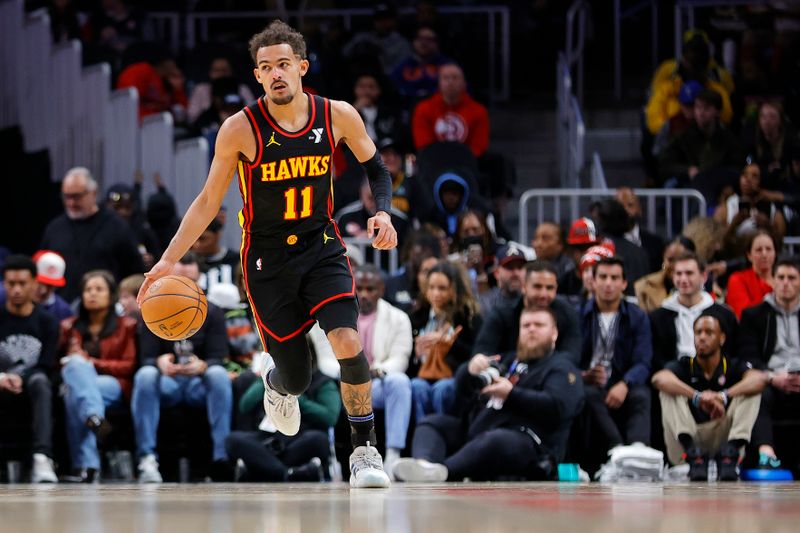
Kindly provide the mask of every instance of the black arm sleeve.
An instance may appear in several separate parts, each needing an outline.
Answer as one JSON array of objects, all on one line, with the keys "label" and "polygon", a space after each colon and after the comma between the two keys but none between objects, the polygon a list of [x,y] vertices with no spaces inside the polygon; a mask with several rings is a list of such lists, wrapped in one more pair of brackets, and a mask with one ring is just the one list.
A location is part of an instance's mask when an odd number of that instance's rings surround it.
[{"label": "black arm sleeve", "polygon": [[391,215],[392,195],[392,181],[388,170],[383,163],[377,149],[373,157],[361,163],[365,169],[368,177],[372,194],[376,204],[377,211],[383,211]]}]

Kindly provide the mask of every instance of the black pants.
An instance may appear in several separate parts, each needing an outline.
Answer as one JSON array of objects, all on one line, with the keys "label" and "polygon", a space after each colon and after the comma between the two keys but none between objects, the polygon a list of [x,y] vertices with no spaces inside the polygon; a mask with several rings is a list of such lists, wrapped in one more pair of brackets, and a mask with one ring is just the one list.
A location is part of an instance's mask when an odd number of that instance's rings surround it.
[{"label": "black pants", "polygon": [[772,386],[767,386],[762,392],[760,410],[752,431],[751,444],[756,447],[763,445],[775,446],[775,441],[773,429],[773,419],[800,421],[800,394],[787,394]]},{"label": "black pants", "polygon": [[52,458],[52,434],[53,430],[52,409],[52,385],[50,380],[44,373],[36,372],[25,379],[23,383],[23,391],[19,396],[4,391],[0,392],[0,402],[12,406],[19,405],[21,410],[25,411],[24,402],[28,402],[30,406],[32,437],[32,453],[41,453]]},{"label": "black pants", "polygon": [[425,418],[416,428],[413,439],[412,452],[413,457],[445,465],[448,469],[448,481],[460,481],[467,477],[473,480],[496,480],[502,476],[537,477],[539,461],[542,455],[541,449],[531,436],[518,429],[508,428],[500,428],[487,431],[476,436],[469,440],[459,419],[449,415],[432,415]]},{"label": "black pants", "polygon": [[588,384],[584,388],[586,395],[586,409],[590,419],[590,431],[592,435],[591,441],[595,442],[600,438],[606,445],[606,450],[625,443],[641,442],[649,447],[651,426],[650,418],[651,408],[651,393],[648,386],[642,385],[630,387],[626,399],[618,409],[610,409],[605,404],[607,390]]},{"label": "black pants", "polygon": [[242,481],[261,482],[285,481],[288,468],[305,464],[315,457],[320,458],[325,465],[329,454],[328,436],[325,432],[317,430],[305,430],[292,437],[258,431],[249,432],[241,431],[234,431],[226,439],[225,444],[228,457],[233,463],[241,458],[247,467],[247,477]]}]

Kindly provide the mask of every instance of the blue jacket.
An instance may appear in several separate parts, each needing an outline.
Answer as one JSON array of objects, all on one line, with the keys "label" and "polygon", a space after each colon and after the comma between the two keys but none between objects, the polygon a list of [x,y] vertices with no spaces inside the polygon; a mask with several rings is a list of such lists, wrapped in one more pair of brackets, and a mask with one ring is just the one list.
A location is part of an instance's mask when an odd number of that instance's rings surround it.
[{"label": "blue jacket", "polygon": [[[646,313],[637,306],[623,299],[619,309],[620,314],[610,377],[607,384],[607,388],[624,379],[629,386],[646,384],[650,375],[651,363],[653,355],[652,337],[649,319]],[[584,306],[581,313],[581,330],[583,334],[583,340],[580,364],[581,370],[587,370],[591,362],[598,332],[598,311],[593,297]]]}]

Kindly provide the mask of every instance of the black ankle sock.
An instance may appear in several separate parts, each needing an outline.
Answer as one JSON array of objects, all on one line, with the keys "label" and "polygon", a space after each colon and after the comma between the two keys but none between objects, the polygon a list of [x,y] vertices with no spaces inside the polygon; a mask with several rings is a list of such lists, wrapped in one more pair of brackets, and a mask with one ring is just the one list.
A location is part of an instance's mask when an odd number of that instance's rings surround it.
[{"label": "black ankle sock", "polygon": [[365,415],[355,416],[348,415],[348,419],[351,427],[351,442],[353,447],[364,446],[368,443],[372,446],[376,446],[376,438],[374,420],[374,413],[369,413]]},{"label": "black ankle sock", "polygon": [[686,434],[679,434],[678,439],[681,444],[686,452],[687,452],[694,447],[694,443],[693,439],[690,435]]},{"label": "black ankle sock", "polygon": [[283,395],[288,395],[287,391],[273,380],[273,375],[277,369],[273,368],[267,374],[267,385],[275,391]]},{"label": "black ankle sock", "polygon": [[741,448],[747,444],[747,441],[743,439],[735,439],[733,440],[727,441],[729,445],[734,447],[736,450],[740,450]]}]

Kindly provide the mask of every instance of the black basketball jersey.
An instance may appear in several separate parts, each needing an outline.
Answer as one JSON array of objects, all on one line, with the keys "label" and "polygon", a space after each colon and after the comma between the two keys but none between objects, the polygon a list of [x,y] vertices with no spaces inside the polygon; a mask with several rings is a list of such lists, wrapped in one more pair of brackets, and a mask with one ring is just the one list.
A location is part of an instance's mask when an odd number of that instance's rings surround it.
[{"label": "black basketball jersey", "polygon": [[309,119],[307,124],[297,132],[289,132],[280,127],[270,114],[263,96],[244,110],[256,137],[257,151],[254,161],[250,162],[242,155],[238,166],[243,208],[239,215],[240,223],[245,232],[253,239],[284,240],[291,246],[299,235],[321,229],[331,221],[333,208],[331,168],[334,143],[331,122],[330,101],[326,98],[302,93],[309,101]]}]

